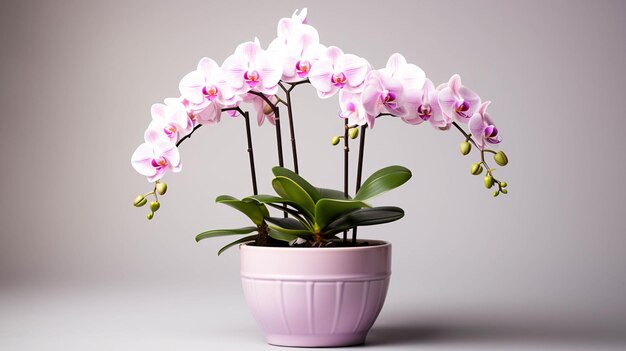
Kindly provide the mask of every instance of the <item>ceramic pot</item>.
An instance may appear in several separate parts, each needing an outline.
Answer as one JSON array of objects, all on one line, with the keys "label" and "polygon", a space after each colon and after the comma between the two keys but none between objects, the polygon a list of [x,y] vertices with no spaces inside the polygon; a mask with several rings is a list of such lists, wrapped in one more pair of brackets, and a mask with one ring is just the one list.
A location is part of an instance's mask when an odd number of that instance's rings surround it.
[{"label": "ceramic pot", "polygon": [[355,345],[364,343],[368,332],[382,308],[388,288],[391,271],[391,244],[383,241],[363,240],[369,242],[369,246],[325,248],[294,248],[260,247],[249,245],[240,245],[241,274],[244,296],[255,319],[263,331],[269,344],[284,346],[305,347],[326,347]]}]

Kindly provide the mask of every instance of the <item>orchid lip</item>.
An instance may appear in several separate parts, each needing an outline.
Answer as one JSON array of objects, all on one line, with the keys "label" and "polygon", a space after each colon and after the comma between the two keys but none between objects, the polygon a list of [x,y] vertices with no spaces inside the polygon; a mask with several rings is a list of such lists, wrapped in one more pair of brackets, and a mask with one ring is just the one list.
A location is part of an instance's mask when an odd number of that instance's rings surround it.
[{"label": "orchid lip", "polygon": [[418,115],[423,121],[427,121],[431,118],[432,114],[432,109],[430,105],[428,104],[422,104],[424,105],[420,105],[417,110],[418,114]]},{"label": "orchid lip", "polygon": [[299,77],[301,78],[305,78],[310,70],[311,66],[308,60],[301,60],[296,63],[296,71]]},{"label": "orchid lip", "polygon": [[168,165],[168,161],[163,157],[158,157],[160,158],[154,159],[150,162],[152,166],[158,169],[160,169],[167,166]]},{"label": "orchid lip", "polygon": [[346,84],[346,77],[344,73],[340,73],[336,74],[333,74],[331,78],[331,82],[337,87],[339,88],[343,88]]},{"label": "orchid lip", "polygon": [[469,110],[470,106],[470,105],[467,101],[463,100],[455,102],[454,108],[455,106],[455,111],[460,114]]},{"label": "orchid lip", "polygon": [[492,138],[496,137],[498,135],[498,131],[496,127],[494,125],[490,125],[485,128],[485,133],[484,131],[485,137]]},{"label": "orchid lip", "polygon": [[259,79],[260,77],[257,71],[246,71],[244,74],[244,79],[248,85],[252,88],[253,88],[259,83]]},{"label": "orchid lip", "polygon": [[388,106],[396,106],[397,104],[395,102],[397,98],[396,94],[392,92],[387,90],[383,90],[382,95],[381,93],[381,98],[384,104]]},{"label": "orchid lip", "polygon": [[171,124],[164,128],[164,132],[167,136],[171,138],[173,136],[177,133],[177,127]]},{"label": "orchid lip", "polygon": [[207,88],[208,87],[205,87],[202,89],[202,93],[206,96],[207,96],[208,100],[212,101],[217,97],[219,90],[215,85],[212,85]]}]

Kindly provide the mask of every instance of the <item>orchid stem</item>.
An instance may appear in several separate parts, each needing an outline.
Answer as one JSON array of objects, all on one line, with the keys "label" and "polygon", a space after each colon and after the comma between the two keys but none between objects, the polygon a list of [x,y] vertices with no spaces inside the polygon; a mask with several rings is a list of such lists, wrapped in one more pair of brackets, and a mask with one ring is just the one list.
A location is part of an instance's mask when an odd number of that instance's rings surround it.
[{"label": "orchid stem", "polygon": [[[365,137],[366,135],[367,125],[363,125],[361,128],[359,143],[358,163],[357,165],[356,188],[356,192],[360,191],[361,184],[364,155]],[[357,240],[357,231],[358,227],[354,227],[352,233],[352,244],[355,245]]]},{"label": "orchid stem", "polygon": [[251,131],[249,117],[249,112],[245,111],[243,114],[245,122],[247,137],[248,150],[250,166],[252,182],[253,190],[253,194],[256,195],[258,194],[256,175],[254,157],[253,148],[252,144]]},{"label": "orchid stem", "polygon": [[[348,182],[349,174],[348,176],[349,168],[349,139],[348,130],[349,132],[348,123],[348,119],[344,119],[344,138],[343,136],[344,141],[344,196],[346,199],[349,197],[348,190]],[[347,229],[343,233],[343,242],[346,243],[347,241]]]},{"label": "orchid stem", "polygon": [[282,144],[282,139],[280,123],[280,117],[279,108],[269,100],[265,94],[259,92],[251,91],[247,92],[254,95],[255,95],[263,99],[270,107],[273,111],[275,116],[275,125],[277,144],[278,158],[279,166],[284,167],[283,153]]},{"label": "orchid stem", "polygon": [[294,172],[299,175],[298,159],[297,152],[297,146],[296,142],[294,125],[291,98],[290,92],[296,85],[291,85],[290,89],[286,89],[283,84],[279,82],[280,87],[282,88],[285,93],[286,97],[286,104],[287,108],[289,125],[293,162]]},{"label": "orchid stem", "polygon": [[[481,164],[485,165],[484,166],[487,170],[491,170],[491,168],[487,163],[485,160],[484,154],[485,152],[489,152],[495,154],[496,154],[496,152],[492,150],[486,149],[480,149],[476,143],[471,137],[471,134],[467,133],[464,129],[455,122],[451,122],[456,128],[458,130],[463,134],[466,139],[467,140],[473,144],[476,148],[480,150]],[[495,183],[498,184],[499,190],[502,190],[501,182],[497,179],[491,174]]]}]

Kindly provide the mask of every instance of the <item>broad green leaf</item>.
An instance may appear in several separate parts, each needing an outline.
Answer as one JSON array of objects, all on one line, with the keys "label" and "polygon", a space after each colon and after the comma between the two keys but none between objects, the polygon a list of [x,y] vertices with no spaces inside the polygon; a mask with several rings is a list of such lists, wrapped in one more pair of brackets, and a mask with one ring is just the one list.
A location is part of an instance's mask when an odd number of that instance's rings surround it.
[{"label": "broad green leaf", "polygon": [[[317,188],[320,193],[322,198],[341,199],[346,199],[346,198],[343,191],[341,191],[333,189],[321,188]],[[350,195],[349,197],[348,195],[347,199],[351,199]]]},{"label": "broad green leaf", "polygon": [[323,231],[327,224],[347,212],[370,206],[365,203],[360,201],[348,200],[342,200],[326,198],[317,202],[315,206],[315,220],[318,228],[319,228]]},{"label": "broad green leaf", "polygon": [[287,207],[280,206],[280,205],[273,204],[269,204],[267,205],[281,211],[285,212],[292,216],[299,221],[304,226],[310,230],[312,230],[313,226],[313,219],[310,219],[304,215],[301,211]]},{"label": "broad green leaf", "polygon": [[390,206],[380,206],[382,207],[367,208],[359,209],[342,216],[338,218],[329,224],[324,232],[324,236],[331,236],[348,229],[359,226],[365,226],[381,224],[396,221],[404,216],[404,212],[401,208]]},{"label": "broad green leaf", "polygon": [[233,246],[247,242],[252,241],[256,238],[256,235],[251,235],[242,238],[230,243],[223,247],[218,251],[218,256],[226,250]]},{"label": "broad green leaf", "polygon": [[293,235],[300,236],[313,235],[312,231],[297,220],[292,218],[286,218],[270,217],[265,220],[270,223],[269,227],[275,230],[285,233]]},{"label": "broad green leaf", "polygon": [[257,231],[257,227],[250,226],[246,227],[234,229],[221,229],[206,231],[197,235],[196,240],[197,242],[203,239],[222,236],[234,235],[243,234],[247,234],[252,232]]},{"label": "broad green leaf", "polygon": [[[304,209],[298,204],[293,201],[284,198],[271,195],[255,195],[249,197],[243,200],[252,199],[259,202],[259,203],[266,204],[281,211],[286,212],[290,214],[308,225],[312,227],[314,221],[310,218],[307,218]],[[295,209],[291,209],[284,206],[279,206],[275,204],[280,203],[284,205],[289,205]]]},{"label": "broad green leaf", "polygon": [[410,179],[412,175],[410,170],[401,166],[390,166],[379,170],[372,174],[363,184],[355,196],[355,200],[360,200],[364,201],[400,186]]},{"label": "broad green leaf", "polygon": [[314,214],[315,203],[308,193],[299,185],[295,181],[283,176],[277,176],[272,180],[272,185],[278,195],[294,202],[308,217],[312,218]]},{"label": "broad green leaf", "polygon": [[317,188],[312,185],[302,177],[294,172],[286,168],[277,166],[272,169],[273,174],[277,177],[282,176],[290,179],[296,183],[305,191],[309,194],[314,203],[318,201],[322,196]]},{"label": "broad green leaf", "polygon": [[297,239],[300,236],[286,233],[270,228],[268,232],[269,236],[273,238],[274,239],[287,242],[290,242]]},{"label": "broad green leaf", "polygon": [[216,198],[216,202],[219,203],[225,204],[234,208],[245,214],[247,216],[257,225],[261,225],[264,218],[269,216],[269,212],[265,206],[257,202],[249,201],[242,201],[235,198],[227,195],[223,195]]}]

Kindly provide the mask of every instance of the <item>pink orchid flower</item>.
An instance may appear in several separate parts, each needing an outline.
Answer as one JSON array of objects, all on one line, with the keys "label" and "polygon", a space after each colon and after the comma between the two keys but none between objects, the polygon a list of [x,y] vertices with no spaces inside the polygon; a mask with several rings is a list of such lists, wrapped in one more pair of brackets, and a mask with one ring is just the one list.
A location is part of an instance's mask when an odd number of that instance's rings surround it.
[{"label": "pink orchid flower", "polygon": [[361,126],[367,124],[370,128],[374,128],[375,117],[366,112],[361,100],[361,94],[347,92],[342,90],[339,94],[339,101],[341,110],[339,116],[342,118],[348,118],[348,125],[357,125]]},{"label": "pink orchid flower", "polygon": [[342,50],[335,46],[327,48],[322,57],[315,64],[311,69],[309,73],[309,78],[312,84],[316,89],[320,98],[328,98],[334,95],[340,90],[356,93],[360,93],[363,89],[363,84],[370,67],[369,63],[364,59],[352,54],[344,54]]},{"label": "pink orchid flower", "polygon": [[416,65],[412,64],[408,64],[404,56],[398,53],[394,53],[389,58],[385,68],[380,69],[379,72],[385,76],[397,79],[403,84],[405,91],[421,89],[426,79],[424,71]]},{"label": "pink orchid flower", "polygon": [[421,89],[411,89],[405,93],[407,102],[406,101],[407,114],[401,119],[406,123],[414,125],[421,124],[422,122],[429,121],[431,125],[437,128],[446,128],[451,121],[443,113],[439,104],[438,97],[439,93],[430,79],[426,79]]},{"label": "pink orchid flower", "polygon": [[486,101],[480,105],[478,112],[471,117],[469,121],[469,129],[477,145],[480,149],[484,149],[485,143],[496,144],[501,143],[501,138],[498,134],[498,130],[490,117],[486,112],[486,110],[490,103],[490,101]]},{"label": "pink orchid flower", "polygon": [[278,88],[278,84],[283,72],[283,68],[281,64],[281,60],[274,52],[263,51],[257,38],[254,42],[248,42],[241,44],[236,48],[235,53],[227,58],[222,65],[222,69],[226,79],[234,90],[235,94],[242,94],[252,90],[260,92],[267,95],[276,95]]},{"label": "pink orchid flower", "polygon": [[215,102],[221,105],[225,105],[234,104],[238,98],[231,87],[226,81],[223,76],[222,70],[216,62],[210,58],[204,57],[199,62],[196,70],[189,73],[182,78],[179,84],[179,89],[183,98],[189,102],[190,106],[197,110],[202,110],[210,103]]},{"label": "pink orchid flower", "polygon": [[443,85],[437,88],[440,90],[439,97],[439,102],[444,114],[450,119],[453,119],[466,124],[477,110],[480,104],[480,99],[478,95],[461,84],[461,79],[459,75],[455,74],[450,79],[447,85]]},{"label": "pink orchid flower", "polygon": [[179,151],[175,144],[167,140],[162,139],[153,144],[147,142],[140,145],[133,154],[131,160],[131,164],[137,172],[147,177],[149,182],[154,182],[162,178],[166,171],[170,170],[175,173],[180,172],[181,167]]},{"label": "pink orchid flower", "polygon": [[404,105],[405,98],[403,85],[399,80],[386,75],[379,71],[372,71],[368,74],[361,97],[363,106],[368,114],[373,116],[377,116],[382,113],[388,113],[398,117],[406,115],[406,108]]},{"label": "pink orchid flower", "polygon": [[[261,97],[254,95],[250,94],[246,94],[242,97],[244,102],[251,103],[252,107],[256,113],[257,122],[260,127],[266,119],[270,124],[275,125],[275,116],[274,112]],[[272,102],[276,102],[275,96],[267,96]],[[230,116],[235,116],[237,115],[236,111],[232,111],[235,112]]]},{"label": "pink orchid flower", "polygon": [[279,20],[277,28],[277,37],[280,39],[287,40],[291,35],[295,28],[296,28],[303,24],[307,24],[306,15],[307,17],[307,9],[303,8],[298,14],[298,10],[295,10],[291,18],[283,18]]},{"label": "pink orchid flower", "polygon": [[154,143],[159,140],[164,139],[169,141],[175,143],[183,136],[189,133],[193,127],[189,125],[187,112],[185,106],[177,99],[165,99],[165,104],[157,103],[152,105],[151,110],[152,120],[144,134],[145,142]]},{"label": "pink orchid flower", "polygon": [[274,53],[279,57],[283,59],[282,64],[283,67],[282,80],[286,82],[295,82],[307,79],[312,66],[321,58],[327,48],[319,43],[319,35],[316,29],[309,25],[301,24],[292,29],[287,37],[278,37],[272,41],[268,47],[267,51]]}]

